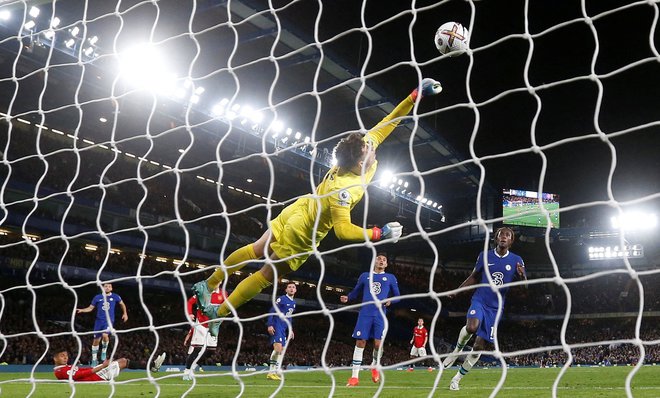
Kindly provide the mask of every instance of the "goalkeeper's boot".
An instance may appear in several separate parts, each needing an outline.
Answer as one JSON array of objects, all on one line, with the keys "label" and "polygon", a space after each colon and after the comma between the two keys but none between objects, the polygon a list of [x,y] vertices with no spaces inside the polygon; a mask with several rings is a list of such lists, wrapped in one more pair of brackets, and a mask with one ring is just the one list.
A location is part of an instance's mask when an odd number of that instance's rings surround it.
[{"label": "goalkeeper's boot", "polygon": [[211,295],[211,291],[210,291],[206,280],[201,280],[203,281],[198,282],[193,285],[192,290],[195,296],[197,296],[197,302],[199,306],[203,312],[210,303]]},{"label": "goalkeeper's boot", "polygon": [[450,383],[449,389],[453,391],[457,391],[460,390],[460,386],[459,385],[460,379],[458,379],[455,377],[453,377]]},{"label": "goalkeeper's boot", "polygon": [[346,386],[349,387],[354,387],[359,385],[359,379],[356,377],[350,377],[348,381]]},{"label": "goalkeeper's boot", "polygon": [[209,327],[209,333],[213,336],[217,338],[219,331],[220,326],[222,322],[218,315],[218,310],[221,306],[217,304],[209,304],[204,308],[203,313],[205,315],[209,318],[208,329]]},{"label": "goalkeeper's boot", "polygon": [[151,368],[151,371],[154,372],[158,372],[160,369],[166,357],[166,353],[164,351],[163,353],[155,358],[153,365]]},{"label": "goalkeeper's boot", "polygon": [[281,378],[274,372],[269,372],[266,377],[269,380],[277,381],[281,381]]},{"label": "goalkeeper's boot", "polygon": [[378,370],[376,369],[371,369],[371,376],[372,380],[374,383],[378,383],[380,380],[380,374]]}]

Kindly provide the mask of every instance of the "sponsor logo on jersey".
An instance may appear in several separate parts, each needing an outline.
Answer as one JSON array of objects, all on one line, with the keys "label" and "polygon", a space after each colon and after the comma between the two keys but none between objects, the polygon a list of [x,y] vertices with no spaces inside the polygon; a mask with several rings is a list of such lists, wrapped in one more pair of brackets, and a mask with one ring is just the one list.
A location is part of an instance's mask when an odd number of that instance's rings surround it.
[{"label": "sponsor logo on jersey", "polygon": [[501,272],[495,272],[490,276],[492,276],[493,282],[496,286],[500,286],[504,284],[503,280],[504,278],[504,274]]},{"label": "sponsor logo on jersey", "polygon": [[381,293],[382,289],[381,284],[380,282],[374,282],[372,285],[372,292],[377,295]]}]

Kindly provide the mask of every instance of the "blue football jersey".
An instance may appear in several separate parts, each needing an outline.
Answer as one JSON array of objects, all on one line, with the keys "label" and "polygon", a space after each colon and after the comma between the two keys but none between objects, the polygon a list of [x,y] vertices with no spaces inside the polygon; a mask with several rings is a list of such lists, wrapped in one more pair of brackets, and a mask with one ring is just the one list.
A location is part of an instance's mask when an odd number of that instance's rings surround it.
[{"label": "blue football jersey", "polygon": [[[366,272],[361,274],[354,289],[348,295],[348,300],[356,300],[361,294],[362,298],[362,302],[375,301],[371,293],[372,291],[375,296],[380,300],[384,300],[391,296],[400,296],[397,279],[394,275],[386,272],[373,274],[373,282],[371,285],[371,291],[367,287],[370,285],[369,277],[370,273]],[[361,315],[376,316],[380,314],[375,304],[369,304],[362,306],[360,312]]]},{"label": "blue football jersey", "polygon": [[117,303],[122,301],[121,296],[113,292],[106,296],[105,301],[102,294],[99,294],[94,297],[91,304],[97,308],[96,319],[102,320],[106,320],[105,312],[108,311],[109,317],[111,322],[114,323],[115,317],[115,310]]},{"label": "blue football jersey", "polygon": [[[517,269],[516,265],[519,263],[524,266],[524,263],[521,257],[509,251],[501,257],[493,250],[486,251],[487,255],[486,269],[483,258],[484,252],[480,253],[477,260],[475,268],[476,272],[481,272],[481,279],[480,283],[488,284],[489,282],[486,272],[490,273],[493,283],[498,287],[518,279]],[[473,300],[478,300],[483,304],[491,307],[498,308],[498,303],[497,295],[489,286],[477,288],[473,296]],[[502,305],[510,287],[499,288],[503,300]]]},{"label": "blue football jersey", "polygon": [[[291,298],[285,294],[281,296],[276,299],[276,306],[286,317],[290,318],[293,313],[295,311],[296,305],[295,299]],[[286,330],[287,324],[285,320],[280,318],[276,313],[275,308],[271,308],[270,312],[274,314],[274,315],[269,316],[267,326],[273,326],[277,330]],[[293,320],[289,319],[290,323]]]}]

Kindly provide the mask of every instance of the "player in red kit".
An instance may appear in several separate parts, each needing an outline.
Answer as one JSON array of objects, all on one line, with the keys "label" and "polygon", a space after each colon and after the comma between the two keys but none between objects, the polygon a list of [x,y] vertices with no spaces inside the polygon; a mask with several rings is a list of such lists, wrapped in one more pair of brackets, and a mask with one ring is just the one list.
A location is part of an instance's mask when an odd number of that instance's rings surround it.
[{"label": "player in red kit", "polygon": [[[64,349],[55,350],[53,357],[54,365],[54,375],[59,380],[69,380],[82,382],[95,381],[108,381],[118,376],[121,370],[125,368],[134,369],[145,369],[144,364],[135,363],[126,358],[121,358],[117,360],[113,361],[106,360],[101,364],[94,367],[79,367],[68,364],[69,356],[68,351]],[[164,361],[166,354],[164,353],[156,357],[151,370],[157,372]]]},{"label": "player in red kit", "polygon": [[[413,329],[413,337],[409,343],[413,345],[410,352],[411,359],[415,357],[423,357],[427,355],[425,347],[428,342],[428,332],[424,325],[424,320],[419,317],[417,326]],[[411,372],[415,369],[413,363],[411,363],[407,371]]]},{"label": "player in red kit", "polygon": [[[217,338],[208,332],[208,317],[202,313],[197,303],[197,296],[192,296],[187,303],[187,313],[190,320],[194,323],[184,341],[184,345],[190,344],[184,372],[183,380],[192,380],[193,374],[193,365],[197,363],[207,351],[215,351],[217,344]],[[218,288],[213,291],[211,295],[211,304],[222,304],[227,296],[226,292]]]}]

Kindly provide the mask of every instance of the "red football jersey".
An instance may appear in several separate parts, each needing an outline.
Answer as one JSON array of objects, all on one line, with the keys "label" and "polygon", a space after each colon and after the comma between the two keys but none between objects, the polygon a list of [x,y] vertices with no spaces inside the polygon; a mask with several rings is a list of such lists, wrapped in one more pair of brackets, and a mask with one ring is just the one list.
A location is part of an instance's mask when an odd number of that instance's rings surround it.
[{"label": "red football jersey", "polygon": [[[210,302],[212,304],[222,304],[227,296],[225,291],[222,290],[218,293],[212,292]],[[187,303],[187,311],[190,316],[194,315],[193,314],[193,308],[197,300],[197,296],[192,296]],[[195,314],[195,318],[199,323],[203,323],[208,321],[208,317],[205,315],[198,309]],[[204,324],[202,325],[208,327],[208,324]]]},{"label": "red football jersey", "polygon": [[418,348],[424,347],[426,339],[427,339],[428,333],[427,329],[424,327],[419,328],[417,325],[414,329],[413,333],[414,337],[414,346]]},{"label": "red football jersey", "polygon": [[69,380],[69,374],[72,374],[72,380],[77,381],[103,381],[103,379],[95,373],[93,373],[93,368],[88,367],[84,368],[73,367],[72,365],[62,365],[54,368],[54,373],[56,378],[60,380]]}]

